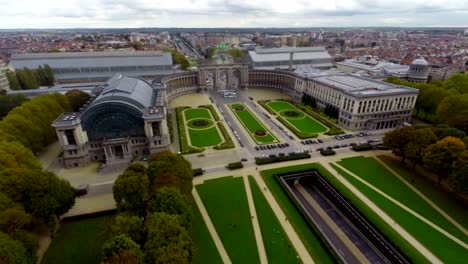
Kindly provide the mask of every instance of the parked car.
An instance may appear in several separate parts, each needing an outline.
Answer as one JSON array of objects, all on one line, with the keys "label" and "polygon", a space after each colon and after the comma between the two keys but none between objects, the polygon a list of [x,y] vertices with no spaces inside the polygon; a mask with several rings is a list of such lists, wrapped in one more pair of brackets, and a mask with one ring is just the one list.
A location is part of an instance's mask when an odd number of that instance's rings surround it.
[{"label": "parked car", "polygon": [[244,162],[249,161],[245,158],[242,158],[241,161],[242,162]]},{"label": "parked car", "polygon": [[318,139],[316,140],[320,143],[323,143],[323,140],[322,139]]},{"label": "parked car", "polygon": [[87,194],[89,190],[89,184],[81,184],[83,185],[79,185],[76,189],[75,187],[75,196],[79,197]]}]

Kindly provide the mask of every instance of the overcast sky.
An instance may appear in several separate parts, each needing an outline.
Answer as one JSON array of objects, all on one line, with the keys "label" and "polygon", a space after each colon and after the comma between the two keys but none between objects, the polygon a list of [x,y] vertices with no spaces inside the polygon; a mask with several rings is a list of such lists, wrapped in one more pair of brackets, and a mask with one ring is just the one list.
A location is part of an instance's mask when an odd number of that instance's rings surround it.
[{"label": "overcast sky", "polygon": [[468,27],[468,0],[280,0],[133,0],[0,0],[0,28],[74,28],[78,27],[91,28],[150,27],[302,27],[351,26],[457,26]]}]

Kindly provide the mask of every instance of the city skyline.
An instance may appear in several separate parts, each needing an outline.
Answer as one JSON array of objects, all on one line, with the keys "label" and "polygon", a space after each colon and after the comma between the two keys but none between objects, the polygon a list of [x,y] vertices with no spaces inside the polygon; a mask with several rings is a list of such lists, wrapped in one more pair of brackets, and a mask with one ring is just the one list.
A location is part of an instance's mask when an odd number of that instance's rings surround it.
[{"label": "city skyline", "polygon": [[263,0],[252,2],[242,0],[234,2],[219,0],[131,1],[126,0],[66,1],[51,0],[37,1],[8,1],[0,0],[3,12],[0,13],[0,19],[3,23],[0,27],[5,29],[26,28],[121,28],[146,27],[213,28],[217,27],[238,28],[275,27],[428,27],[468,27],[468,2],[456,1],[425,1],[419,0],[405,1],[401,0],[393,1],[384,0],[376,2],[363,0],[341,1],[316,1],[312,4],[308,1],[300,0],[286,1],[267,1]]}]

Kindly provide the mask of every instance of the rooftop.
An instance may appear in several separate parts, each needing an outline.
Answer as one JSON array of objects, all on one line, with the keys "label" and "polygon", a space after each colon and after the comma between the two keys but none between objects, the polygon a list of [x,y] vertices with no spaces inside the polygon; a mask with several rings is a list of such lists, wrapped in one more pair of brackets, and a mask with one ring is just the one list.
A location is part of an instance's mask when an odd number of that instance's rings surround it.
[{"label": "rooftop", "polygon": [[295,70],[295,73],[302,77],[313,80],[314,81],[334,88],[352,96],[357,97],[375,96],[382,95],[381,96],[399,94],[417,94],[419,90],[401,85],[396,85],[373,79],[361,77],[357,75],[344,73],[333,69],[325,71],[321,71],[310,67],[301,67]]},{"label": "rooftop", "polygon": [[289,61],[291,52],[292,52],[294,61],[301,60],[306,60],[323,59],[332,60],[332,58],[328,52],[324,47],[307,47],[303,48],[285,47],[283,48],[261,49],[256,49],[252,51],[249,51],[249,55],[254,62],[284,61]]},{"label": "rooftop", "polygon": [[134,52],[79,52],[57,53],[39,53],[17,54],[13,54],[11,58],[10,65],[15,68],[21,68],[25,67],[32,68],[37,68],[46,64],[50,65],[53,68],[91,68],[115,66],[117,65],[121,67],[130,66],[141,66],[172,65],[172,58],[170,53],[165,53],[158,51],[136,51]]}]

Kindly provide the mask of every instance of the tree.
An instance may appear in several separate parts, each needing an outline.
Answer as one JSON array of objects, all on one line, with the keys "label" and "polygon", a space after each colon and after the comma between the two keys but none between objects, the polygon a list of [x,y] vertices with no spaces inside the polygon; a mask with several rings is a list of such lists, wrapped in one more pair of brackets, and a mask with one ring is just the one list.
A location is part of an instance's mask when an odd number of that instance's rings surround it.
[{"label": "tree", "polygon": [[152,187],[152,191],[156,191],[165,186],[170,186],[178,188],[183,195],[190,196],[192,188],[193,171],[191,167],[191,164],[180,155],[174,154],[168,151],[164,151],[151,156],[149,160],[149,165],[147,171],[148,178]]},{"label": "tree", "polygon": [[146,174],[146,167],[143,165],[139,163],[133,163],[124,171],[127,172],[133,172],[142,174]]},{"label": "tree", "polygon": [[434,172],[439,176],[438,181],[439,184],[451,174],[453,167],[454,162],[458,160],[459,156],[465,151],[465,147],[464,143],[460,139],[452,137],[447,137],[429,146],[423,151],[423,162],[425,166]]},{"label": "tree", "polygon": [[47,85],[50,87],[54,85],[56,79],[53,71],[51,67],[47,64],[45,64],[44,67],[45,74],[46,84]]},{"label": "tree", "polygon": [[467,134],[463,131],[456,128],[450,127],[438,127],[434,129],[434,133],[437,137],[438,139],[442,139],[448,136],[456,137],[460,139],[463,139],[466,135]]},{"label": "tree", "polygon": [[457,113],[457,114],[448,118],[446,122],[447,122],[447,124],[457,129],[465,134],[468,133],[468,111],[465,110],[465,111]]},{"label": "tree", "polygon": [[452,75],[448,78],[448,79],[444,84],[444,88],[447,90],[454,90],[462,94],[468,93],[468,74],[457,73]]},{"label": "tree", "polygon": [[468,194],[468,150],[465,150],[461,156],[454,162],[453,169],[453,173],[449,176],[448,181],[449,185],[457,192],[464,194]]},{"label": "tree", "polygon": [[407,144],[413,141],[415,135],[414,128],[410,127],[401,127],[403,128],[396,129],[385,134],[383,141],[384,145],[391,149],[394,154],[401,157],[401,161],[405,163],[406,156],[405,149]]},{"label": "tree", "polygon": [[0,96],[0,120],[5,116],[14,108],[29,100],[27,97],[22,94],[17,94],[19,95],[6,95]]},{"label": "tree", "polygon": [[82,91],[77,89],[73,89],[65,93],[65,95],[68,100],[73,111],[77,112],[91,97],[88,93]]},{"label": "tree", "polygon": [[126,211],[132,214],[143,216],[146,214],[146,205],[148,197],[148,188],[150,183],[146,175],[140,173],[136,173],[131,171],[126,171],[118,177],[114,184],[113,189],[113,195],[117,205],[117,209],[121,211]]},{"label": "tree", "polygon": [[8,69],[6,75],[8,80],[10,89],[13,90],[21,90],[21,86],[18,80],[17,76],[13,71],[9,70]]},{"label": "tree", "polygon": [[132,264],[136,264],[143,263],[143,255],[138,244],[137,244],[130,238],[124,235],[120,235],[112,238],[104,243],[103,248],[103,262],[107,264],[126,264],[124,263]]},{"label": "tree", "polygon": [[468,113],[468,94],[463,94],[465,95],[452,95],[448,96],[442,100],[437,109],[436,117],[439,122],[444,123],[451,117],[456,116],[461,113]]},{"label": "tree", "polygon": [[6,234],[0,232],[0,263],[17,264],[27,264],[34,263],[28,259],[26,250],[24,246],[20,242],[13,239]]},{"label": "tree", "polygon": [[191,215],[190,208],[187,203],[183,196],[177,188],[171,187],[163,187],[157,191],[157,193],[149,200],[147,211],[151,214],[157,212],[162,212],[166,213],[180,216],[181,224],[188,229],[190,226],[190,222]]},{"label": "tree", "polygon": [[54,215],[61,215],[70,209],[74,203],[74,191],[70,184],[64,180],[60,179],[51,172],[20,168],[9,168],[0,172],[0,192],[4,193],[14,202],[22,204],[26,212],[34,216],[45,220]]},{"label": "tree", "polygon": [[32,219],[31,215],[27,214],[21,206],[16,205],[9,208],[3,209],[0,213],[0,228],[2,231],[10,234],[22,229],[27,225],[31,223]]},{"label": "tree", "polygon": [[234,48],[229,50],[229,54],[234,58],[242,58],[244,55],[244,53],[239,49]]},{"label": "tree", "polygon": [[119,235],[125,235],[129,237],[134,241],[140,244],[142,244],[145,238],[144,222],[144,218],[142,217],[119,214],[115,217],[114,222],[111,227],[111,233],[116,236]]},{"label": "tree", "polygon": [[213,47],[211,48],[207,48],[205,52],[206,55],[204,56],[208,59],[212,58],[216,53],[217,52],[217,48]]},{"label": "tree", "polygon": [[412,141],[405,145],[404,149],[405,155],[413,164],[413,168],[414,167],[419,164],[422,164],[422,153],[425,148],[431,144],[437,141],[437,138],[430,128],[419,129],[414,131],[414,138]]},{"label": "tree", "polygon": [[191,263],[192,255],[192,242],[187,230],[180,224],[179,216],[162,213],[155,213],[149,217],[148,224],[148,230],[147,241],[144,247],[147,262],[157,264],[178,264]]},{"label": "tree", "polygon": [[427,120],[428,113],[429,114],[435,114],[440,103],[448,94],[446,90],[442,88],[434,86],[432,86],[422,90],[418,98],[420,101],[419,105],[421,109],[425,112],[425,117],[423,118]]}]

